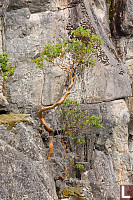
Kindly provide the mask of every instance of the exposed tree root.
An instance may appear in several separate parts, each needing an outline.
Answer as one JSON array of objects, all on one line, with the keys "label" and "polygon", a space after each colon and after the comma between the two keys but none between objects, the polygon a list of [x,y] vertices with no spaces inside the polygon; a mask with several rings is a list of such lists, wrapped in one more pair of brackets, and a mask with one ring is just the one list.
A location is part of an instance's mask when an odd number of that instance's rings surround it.
[{"label": "exposed tree root", "polygon": [[68,151],[69,153],[68,148],[68,134],[67,136],[67,140],[65,140],[64,136],[65,138],[65,134],[61,139],[62,144],[64,147],[66,151],[65,162],[65,168],[66,174],[65,178],[67,181],[68,177],[68,169],[66,165],[67,163],[66,164],[67,157]]},{"label": "exposed tree root", "polygon": [[[48,159],[47,157],[48,161],[50,157],[53,153],[53,136],[49,136],[49,148]],[[52,131],[52,133],[53,133],[53,132]]]}]

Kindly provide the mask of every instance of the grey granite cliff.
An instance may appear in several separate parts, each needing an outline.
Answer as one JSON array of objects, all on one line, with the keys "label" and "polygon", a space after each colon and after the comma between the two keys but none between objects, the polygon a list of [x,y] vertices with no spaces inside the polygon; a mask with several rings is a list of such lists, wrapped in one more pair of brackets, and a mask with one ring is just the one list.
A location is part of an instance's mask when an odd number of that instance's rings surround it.
[{"label": "grey granite cliff", "polygon": [[[133,131],[133,99],[132,95],[133,67],[133,42],[132,38],[133,32],[132,19],[133,8],[131,0],[126,1],[122,0],[111,1],[111,5],[104,0],[36,0],[0,0],[0,52],[7,52],[16,68],[14,76],[8,79],[8,81],[3,81],[0,74],[0,200],[50,200],[65,199],[73,200],[77,199],[82,200],[119,200],[119,184],[123,184],[132,183]],[[48,145],[48,134],[43,130],[37,115],[38,110],[41,106],[50,105],[59,99],[65,93],[68,83],[68,77],[60,68],[54,69],[55,68],[38,70],[31,61],[34,58],[42,51],[44,45],[48,43],[53,44],[70,38],[72,31],[79,26],[80,24],[85,28],[90,28],[95,33],[101,36],[103,40],[103,44],[99,49],[96,59],[96,66],[86,69],[76,77],[72,91],[68,98],[73,100],[77,100],[83,110],[87,109],[90,114],[96,114],[102,116],[103,127],[100,129],[83,133],[85,138],[85,143],[79,147],[78,145],[71,147],[70,157],[74,155],[78,159],[84,164],[85,168],[81,173],[78,172],[70,166],[68,181],[66,182],[56,177],[64,174],[64,163],[65,151],[62,146],[60,140],[60,135],[55,134],[54,141],[54,153],[50,160],[51,161],[47,161]],[[60,129],[60,122],[58,119],[58,108],[45,114],[45,118],[49,125],[53,127],[56,134]],[[110,11],[110,6],[119,5],[114,11],[114,15],[109,25]]]}]

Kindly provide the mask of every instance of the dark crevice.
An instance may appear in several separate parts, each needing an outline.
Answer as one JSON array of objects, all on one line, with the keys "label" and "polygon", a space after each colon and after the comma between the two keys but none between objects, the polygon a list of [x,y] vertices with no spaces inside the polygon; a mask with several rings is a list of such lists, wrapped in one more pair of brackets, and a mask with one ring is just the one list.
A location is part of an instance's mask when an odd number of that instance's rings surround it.
[{"label": "dark crevice", "polygon": [[[33,3],[29,1],[30,2],[24,3],[19,3],[15,4],[15,3],[8,6],[6,10],[8,11],[6,12],[9,12],[13,10],[16,10],[24,8],[29,8],[29,9],[31,13],[31,14],[45,12],[47,11],[56,12],[61,10],[70,9],[77,6],[77,5],[81,3],[81,0],[68,0],[68,5],[65,7],[61,8],[59,7],[51,8],[51,2],[48,0],[48,1],[44,3],[45,2],[39,3],[41,2],[35,3],[33,5]],[[38,8],[39,6],[39,10]]]},{"label": "dark crevice", "polygon": [[76,178],[80,180],[81,180],[81,171],[79,169],[75,169],[76,171]]},{"label": "dark crevice", "polygon": [[47,149],[48,147],[48,139],[43,137],[42,138],[43,144],[44,144]]},{"label": "dark crevice", "polygon": [[[94,101],[94,102],[88,103],[88,102],[82,102],[82,103],[80,103],[82,105],[82,104],[101,104],[101,103],[106,103],[106,102],[113,102],[113,101],[117,101],[117,100],[127,100],[129,97],[131,97],[131,96],[122,96],[123,97],[113,98],[113,99],[107,99],[107,100],[99,100],[99,101],[97,101],[96,102]],[[54,104],[46,105],[45,106],[50,106]],[[44,105],[43,106],[44,106]]]},{"label": "dark crevice", "polygon": [[61,130],[54,130],[54,136],[61,135],[63,135],[63,131]]},{"label": "dark crevice", "polygon": [[9,111],[4,110],[0,110],[0,115],[5,114],[9,114]]},{"label": "dark crevice", "polygon": [[102,103],[111,102],[119,100],[126,100],[130,97],[132,96],[125,96],[121,97],[112,99],[103,100],[95,102],[89,103],[85,103],[88,104],[98,104]]},{"label": "dark crevice", "polygon": [[85,138],[84,151],[84,161],[87,162],[88,160],[88,143],[87,136],[85,134]]}]

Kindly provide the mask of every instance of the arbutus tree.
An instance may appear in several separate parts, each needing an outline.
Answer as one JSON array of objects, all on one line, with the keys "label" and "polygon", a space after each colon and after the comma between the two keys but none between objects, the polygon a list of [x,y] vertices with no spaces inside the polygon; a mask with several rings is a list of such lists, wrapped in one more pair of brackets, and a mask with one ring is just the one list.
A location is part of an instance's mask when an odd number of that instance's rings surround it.
[{"label": "arbutus tree", "polygon": [[[66,151],[65,162],[65,179],[67,179],[68,175],[68,170],[69,166],[67,166],[67,156],[69,151],[68,146],[72,145],[81,144],[85,142],[85,134],[81,134],[81,131],[85,133],[85,131],[89,129],[98,128],[102,127],[101,121],[101,117],[99,117],[96,115],[89,116],[88,114],[88,110],[81,110],[80,105],[77,101],[73,101],[69,99],[67,99],[60,105],[60,109],[59,113],[61,118],[62,126],[61,125],[62,134],[61,141]],[[80,170],[81,170],[85,167],[82,164],[78,163],[73,167],[75,167]]]},{"label": "arbutus tree", "polygon": [[97,53],[97,47],[101,45],[102,44],[102,40],[99,35],[93,34],[92,34],[90,29],[84,29],[84,28],[80,26],[75,30],[73,32],[73,38],[69,40],[64,41],[64,42],[53,45],[48,44],[44,46],[43,50],[40,56],[34,59],[32,62],[37,64],[37,68],[47,67],[51,67],[51,66],[55,67],[59,66],[62,70],[67,71],[70,79],[70,84],[66,92],[61,98],[59,101],[50,106],[43,107],[39,110],[38,115],[39,113],[39,118],[46,131],[49,132],[49,146],[48,161],[53,152],[53,140],[54,132],[53,128],[49,127],[46,123],[44,119],[43,114],[44,111],[53,109],[57,106],[61,105],[69,94],[70,94],[70,91],[73,86],[74,80],[77,73],[82,70],[91,65],[95,65],[95,60],[92,59],[92,56]]}]

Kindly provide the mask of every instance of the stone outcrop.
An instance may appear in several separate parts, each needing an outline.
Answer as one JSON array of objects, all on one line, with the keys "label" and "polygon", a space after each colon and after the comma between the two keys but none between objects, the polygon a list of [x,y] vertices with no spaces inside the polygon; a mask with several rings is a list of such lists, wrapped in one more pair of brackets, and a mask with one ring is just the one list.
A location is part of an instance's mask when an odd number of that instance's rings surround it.
[{"label": "stone outcrop", "polygon": [[[117,48],[117,51],[119,55],[125,62],[129,68],[131,80],[131,85],[133,81],[133,56],[132,58],[133,50],[133,10],[133,2],[130,0],[125,1],[125,0],[120,1],[118,0],[114,0],[111,5],[112,9],[113,9],[111,15],[112,13],[113,17],[111,17],[111,23],[110,25],[113,38],[113,42],[114,41]],[[112,8],[115,7],[115,9]]]},{"label": "stone outcrop", "polygon": [[111,7],[109,15],[111,16],[109,16],[111,19],[111,29],[112,35],[116,37],[123,36],[128,36],[132,35],[133,29],[133,23],[132,25],[133,19],[133,4],[132,0],[126,0],[128,1],[122,0],[123,1],[117,0],[112,0],[111,3],[110,7]]},{"label": "stone outcrop", "polygon": [[[102,199],[118,199],[119,184],[124,183],[131,183],[131,169],[133,126],[132,128],[133,114],[132,108],[133,103],[131,86],[132,80],[132,26],[132,1],[112,1],[111,6],[118,3],[119,7],[115,10],[115,14],[109,27],[109,8],[104,0],[91,1],[85,0],[54,0],[36,1],[32,0],[28,1],[24,0],[6,0],[1,2],[1,21],[0,44],[1,51],[7,51],[12,61],[16,68],[14,76],[4,83],[4,87],[0,90],[0,106],[5,112],[9,111],[18,114],[22,113],[31,115],[28,121],[17,121],[12,123],[9,121],[5,123],[0,122],[0,141],[1,145],[0,154],[0,173],[1,179],[0,196],[1,200],[44,199],[54,200],[58,199],[57,194],[62,199],[73,199],[77,198],[97,200]],[[98,53],[95,57],[97,66],[86,69],[75,78],[74,85],[69,98],[79,101],[82,110],[88,110],[89,115],[96,114],[102,117],[103,128],[96,130],[89,130],[80,134],[84,134],[85,142],[82,146],[70,144],[70,152],[68,156],[72,162],[66,161],[69,166],[69,179],[73,178],[73,181],[64,182],[59,176],[64,174],[64,164],[65,150],[62,146],[60,140],[60,121],[58,118],[58,108],[45,114],[46,121],[55,129],[54,145],[55,151],[49,162],[47,161],[48,143],[48,135],[42,128],[38,119],[37,114],[38,109],[44,105],[50,105],[59,99],[64,93],[69,83],[68,74],[63,72],[60,68],[37,69],[31,60],[38,56],[42,50],[44,45],[48,43],[53,44],[70,38],[73,30],[81,25],[85,28],[90,28],[92,32],[101,36],[103,40],[102,46],[98,49]],[[84,164],[84,170],[80,172],[76,171],[74,167],[76,162]],[[75,192],[79,186],[82,191]],[[120,53],[125,47],[127,52]],[[125,45],[122,50],[123,40]],[[113,41],[110,34],[113,34]],[[116,52],[115,44],[118,47]],[[123,16],[122,20],[119,16]],[[56,186],[58,190],[56,194]]]},{"label": "stone outcrop", "polygon": [[[32,199],[37,200],[35,199],[57,200],[54,180],[52,178],[52,174],[50,170],[49,164],[47,162],[46,158],[46,154],[43,143],[36,130],[33,124],[35,125],[35,121],[34,123],[32,118],[27,122],[23,122],[23,120],[18,122],[16,116],[16,123],[10,128],[11,123],[0,126],[0,161],[1,165],[0,170],[0,199],[3,200]],[[10,123],[7,120],[6,123]]]},{"label": "stone outcrop", "polygon": [[[110,24],[112,35],[113,41],[116,47],[117,51],[119,55],[128,67],[130,74],[130,81],[132,88],[132,93],[133,91],[133,47],[133,3],[131,0],[123,1],[115,0],[113,1],[112,2],[112,8],[115,7],[115,9],[113,9],[113,16],[111,19],[111,24]],[[131,153],[131,157],[132,157],[133,145],[133,140],[132,136],[133,128],[132,123],[133,125],[133,100],[132,96],[129,100],[129,111],[130,115],[129,132],[129,148]]]}]

